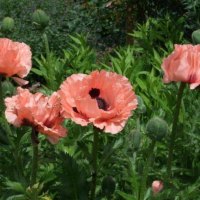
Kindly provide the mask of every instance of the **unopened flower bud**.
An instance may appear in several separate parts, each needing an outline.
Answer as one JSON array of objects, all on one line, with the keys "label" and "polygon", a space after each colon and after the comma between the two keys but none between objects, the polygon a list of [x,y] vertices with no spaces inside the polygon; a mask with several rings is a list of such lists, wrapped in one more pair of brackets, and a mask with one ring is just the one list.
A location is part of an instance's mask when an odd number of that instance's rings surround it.
[{"label": "unopened flower bud", "polygon": [[144,103],[142,98],[141,97],[137,95],[138,104],[136,112],[140,114],[147,112],[146,111],[146,107]]},{"label": "unopened flower bud", "polygon": [[160,141],[168,132],[168,126],[166,122],[162,119],[158,117],[154,117],[148,121],[146,127],[146,132],[149,137],[153,140]]},{"label": "unopened flower bud", "polygon": [[140,131],[139,131],[135,129],[136,130],[132,130],[131,132],[133,136],[133,147],[136,152],[138,149],[139,149],[141,140],[141,136]]},{"label": "unopened flower bud", "polygon": [[160,192],[163,188],[163,182],[158,180],[156,180],[152,182],[152,190],[154,195],[155,195]]},{"label": "unopened flower bud", "polygon": [[114,193],[115,189],[115,185],[116,185],[115,181],[112,176],[108,176],[104,178],[102,182],[102,191],[104,195],[108,197],[112,195]]},{"label": "unopened flower bud", "polygon": [[48,26],[49,22],[49,17],[43,10],[39,9],[38,9],[35,11],[34,12],[32,16],[33,22],[40,28],[46,28],[44,27]]},{"label": "unopened flower bud", "polygon": [[192,35],[192,39],[194,44],[200,44],[200,29],[199,29],[195,31],[193,31]]},{"label": "unopened flower bud", "polygon": [[11,32],[13,30],[14,26],[14,22],[13,18],[9,17],[5,17],[2,22],[2,24],[1,28],[2,32],[6,32],[4,33]]}]

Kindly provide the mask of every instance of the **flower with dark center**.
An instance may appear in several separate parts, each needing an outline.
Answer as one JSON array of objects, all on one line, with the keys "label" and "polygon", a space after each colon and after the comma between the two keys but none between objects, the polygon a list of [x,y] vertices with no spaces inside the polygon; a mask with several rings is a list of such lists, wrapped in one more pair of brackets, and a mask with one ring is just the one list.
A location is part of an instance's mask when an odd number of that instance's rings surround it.
[{"label": "flower with dark center", "polygon": [[106,111],[108,107],[108,106],[104,99],[102,98],[96,98],[96,99],[99,109],[105,110]]},{"label": "flower with dark center", "polygon": [[137,99],[135,94],[130,83],[126,77],[117,74],[113,72],[107,72],[104,70],[99,71],[95,71],[88,75],[82,74],[75,74],[67,78],[62,84],[59,92],[61,100],[62,110],[61,114],[66,118],[70,118],[71,119],[78,124],[85,126],[91,123],[96,127],[106,132],[109,132],[114,134],[120,132],[124,127],[128,119],[131,115],[133,110],[137,109]]}]

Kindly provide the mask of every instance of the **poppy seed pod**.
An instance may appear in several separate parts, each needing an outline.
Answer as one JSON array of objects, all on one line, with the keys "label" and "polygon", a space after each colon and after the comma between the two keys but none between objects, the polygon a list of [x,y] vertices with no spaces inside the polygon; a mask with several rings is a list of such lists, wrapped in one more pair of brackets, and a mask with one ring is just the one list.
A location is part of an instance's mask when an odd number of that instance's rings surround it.
[{"label": "poppy seed pod", "polygon": [[7,33],[7,32],[11,32],[13,30],[14,26],[14,22],[13,18],[9,17],[5,17],[2,21],[1,31]]},{"label": "poppy seed pod", "polygon": [[160,141],[168,132],[168,126],[166,122],[162,119],[158,117],[154,117],[148,121],[146,127],[146,132],[149,137],[153,140]]},{"label": "poppy seed pod", "polygon": [[200,44],[200,29],[199,29],[195,31],[193,31],[192,36],[192,40],[194,44]]},{"label": "poppy seed pod", "polygon": [[49,22],[49,17],[43,10],[39,9],[38,9],[35,11],[34,12],[32,16],[33,22],[37,25],[38,25],[39,28],[46,28],[44,27],[48,26]]}]

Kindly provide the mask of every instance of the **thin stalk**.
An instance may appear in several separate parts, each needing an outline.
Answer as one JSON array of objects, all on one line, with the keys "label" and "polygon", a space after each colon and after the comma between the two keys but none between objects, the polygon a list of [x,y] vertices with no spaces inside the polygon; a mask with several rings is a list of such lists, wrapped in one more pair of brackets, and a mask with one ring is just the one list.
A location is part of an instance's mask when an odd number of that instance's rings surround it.
[{"label": "thin stalk", "polygon": [[148,157],[147,159],[144,167],[141,181],[140,190],[139,200],[144,200],[145,193],[146,189],[146,184],[149,171],[149,167],[151,166],[152,162],[154,149],[156,142],[155,140],[152,140],[149,146],[148,151]]},{"label": "thin stalk", "polygon": [[92,166],[93,170],[92,174],[92,178],[91,193],[91,198],[89,199],[94,200],[95,200],[96,183],[97,177],[97,166],[98,150],[99,137],[98,133],[99,134],[97,130],[94,129],[93,141],[92,156]]},{"label": "thin stalk", "polygon": [[44,42],[45,48],[46,57],[48,57],[50,52],[49,45],[48,38],[46,34],[47,33],[43,33],[42,37]]},{"label": "thin stalk", "polygon": [[3,115],[4,107],[5,109],[3,96],[2,85],[2,75],[0,75],[0,114]]},{"label": "thin stalk", "polygon": [[32,143],[33,150],[32,163],[32,169],[30,183],[31,188],[36,182],[37,175],[38,165],[38,142],[39,144],[38,138],[38,134],[33,128],[32,131],[31,135]]},{"label": "thin stalk", "polygon": [[173,157],[174,146],[177,132],[177,127],[179,115],[181,103],[182,98],[184,89],[186,84],[182,82],[181,82],[178,92],[177,96],[176,105],[173,118],[172,132],[171,132],[169,144],[169,149],[167,163],[167,177],[170,178],[171,176],[171,172]]},{"label": "thin stalk", "polygon": [[[6,132],[7,139],[11,146],[13,147],[15,146],[11,138],[12,132],[10,127],[6,119],[5,118],[5,113],[4,115],[5,107],[3,95],[2,82],[2,75],[0,75],[0,115],[4,121],[3,123],[4,129]],[[2,134],[1,132],[0,134]]]}]

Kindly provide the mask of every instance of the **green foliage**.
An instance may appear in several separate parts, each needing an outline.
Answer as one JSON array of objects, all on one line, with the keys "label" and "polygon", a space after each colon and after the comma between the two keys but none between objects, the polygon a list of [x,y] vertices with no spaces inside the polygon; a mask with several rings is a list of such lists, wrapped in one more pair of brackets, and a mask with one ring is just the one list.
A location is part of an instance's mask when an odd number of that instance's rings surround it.
[{"label": "green foliage", "polygon": [[156,18],[150,18],[143,24],[138,24],[138,30],[137,30],[130,34],[132,36],[136,39],[140,46],[141,47],[151,53],[153,49],[161,48],[163,47],[165,43],[172,42],[173,44],[177,43],[181,43],[183,42],[184,18],[182,17],[175,19],[167,15],[162,18],[154,19]]},{"label": "green foliage", "polygon": [[140,66],[138,66],[133,55],[134,51],[134,48],[130,46],[126,47],[128,48],[122,48],[117,51],[117,50],[114,51],[114,55],[110,55],[109,58],[109,63],[107,64],[102,63],[103,67],[104,67],[108,70],[112,69],[114,71],[119,74],[126,76],[131,81],[133,81],[135,76],[135,72],[138,71]]},{"label": "green foliage", "polygon": [[42,77],[45,81],[45,86],[49,88],[49,89],[53,91],[57,90],[64,79],[65,77],[65,63],[52,52],[50,52],[46,57],[46,58],[42,55],[41,54],[41,58],[35,58],[38,67],[30,69],[33,71],[31,72],[33,72],[40,77]]},{"label": "green foliage", "polygon": [[181,0],[182,3],[185,8],[186,12],[186,28],[190,30],[191,31],[193,31],[199,28],[200,24],[200,4],[199,0]]},{"label": "green foliage", "polygon": [[94,69],[94,65],[96,61],[96,55],[94,51],[88,44],[85,37],[81,36],[83,35],[76,34],[75,36],[70,35],[69,38],[70,36],[71,41],[69,41],[67,50],[64,50],[64,58],[66,65],[69,69],[68,69],[70,73],[88,73],[92,70]]},{"label": "green foliage", "polygon": [[59,190],[58,193],[58,199],[63,200],[67,199],[82,200],[86,200],[88,199],[89,187],[88,183],[86,180],[86,173],[82,167],[78,165],[74,159],[70,156],[67,154],[61,154],[59,159],[62,163],[60,164],[59,162],[59,166],[61,166],[61,168],[59,167],[58,175],[60,178],[60,182],[58,186]]},{"label": "green foliage", "polygon": [[46,45],[46,56],[41,55],[40,59],[36,57],[35,59],[37,66],[31,69],[35,74],[45,80],[44,85],[44,86],[53,91],[57,90],[66,77],[71,75],[73,73],[88,73],[94,69],[96,68],[95,62],[96,60],[96,55],[94,51],[88,44],[86,40],[83,36],[77,34],[76,36],[69,36],[72,40],[68,43],[68,47],[64,52],[63,58],[58,58],[60,57],[56,56],[54,52],[49,52],[48,45],[48,41],[44,41]]}]

